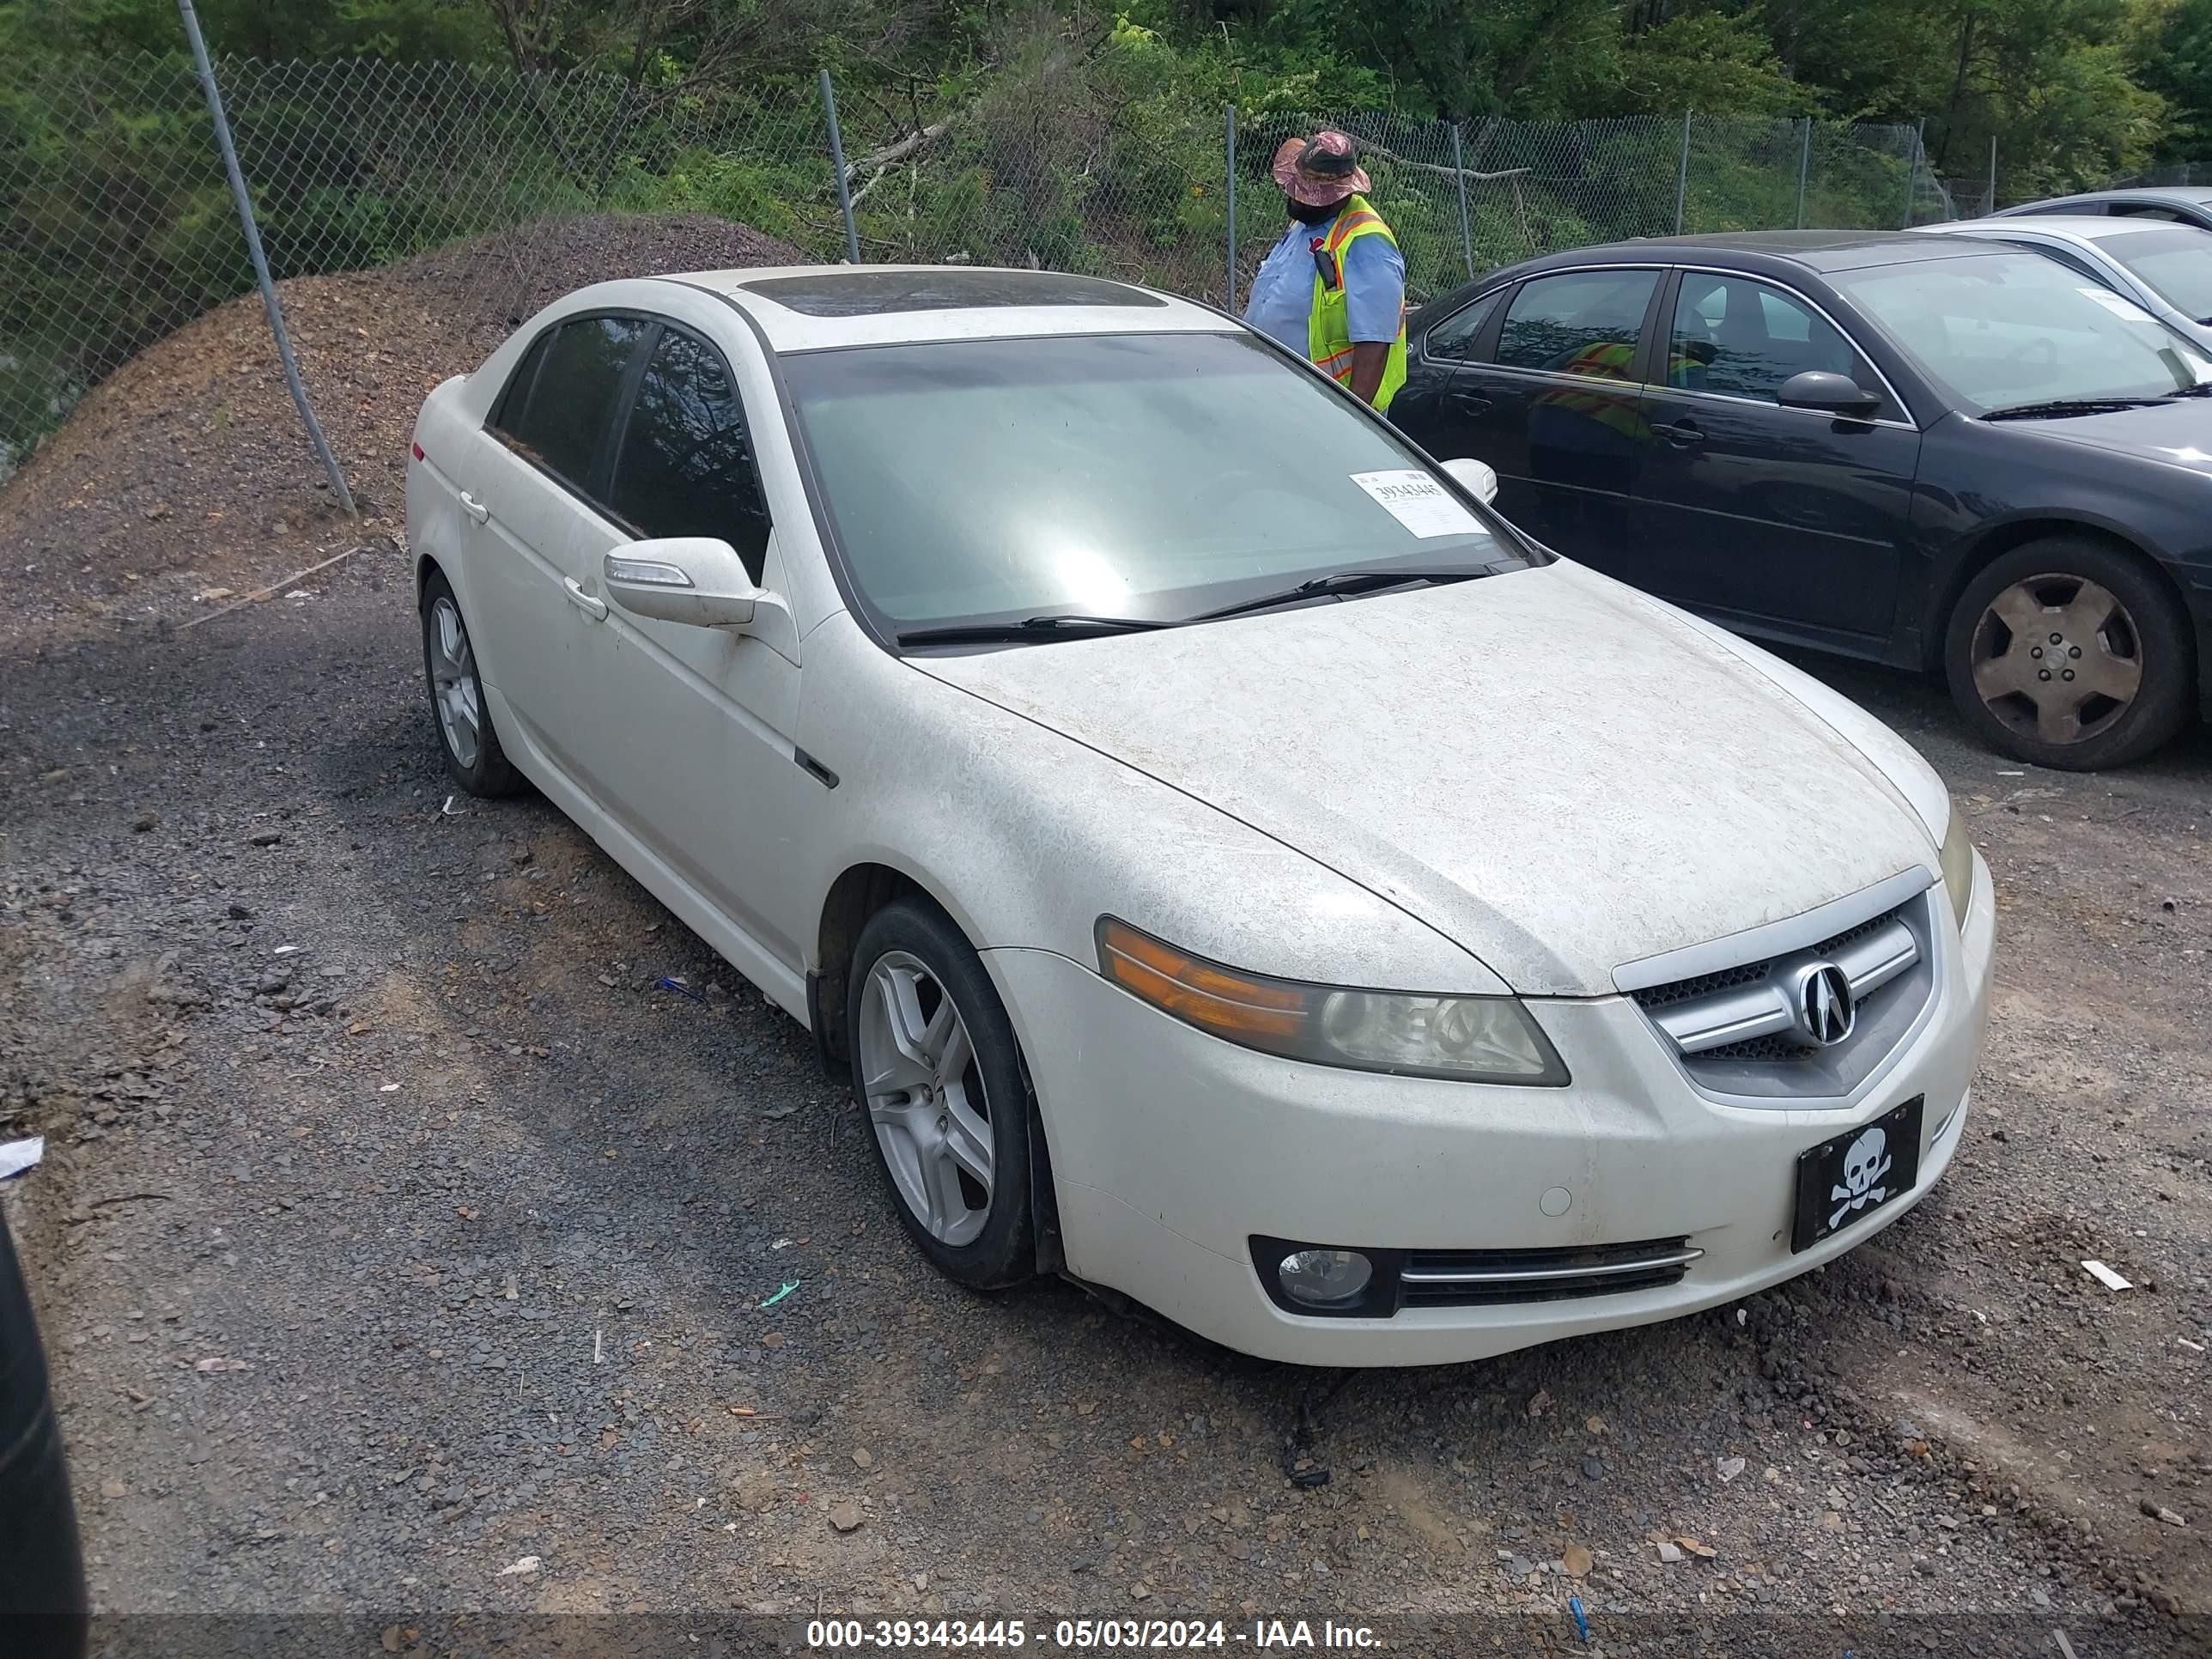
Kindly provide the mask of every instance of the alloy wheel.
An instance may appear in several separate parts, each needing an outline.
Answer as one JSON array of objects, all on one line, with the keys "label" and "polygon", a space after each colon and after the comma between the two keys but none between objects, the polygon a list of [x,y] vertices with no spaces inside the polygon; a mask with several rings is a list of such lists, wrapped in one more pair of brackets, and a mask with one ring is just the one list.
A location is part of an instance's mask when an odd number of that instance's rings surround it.
[{"label": "alloy wheel", "polygon": [[994,1188],[994,1139],[990,1113],[968,1026],[946,988],[922,961],[908,953],[893,951],[877,958],[863,987],[856,1043],[864,1099],[887,1166],[903,1202],[932,1237],[955,1248],[975,1241],[988,1220]]},{"label": "alloy wheel", "polygon": [[2106,731],[2124,715],[2141,687],[2143,669],[2142,644],[2133,618],[2112,591],[2084,578],[2054,573],[2026,578],[1997,592],[1977,622],[1970,647],[1972,684],[1984,704],[2006,727],[2045,744],[2079,743]]},{"label": "alloy wheel", "polygon": [[465,771],[475,766],[481,751],[483,721],[471,647],[457,606],[450,597],[440,596],[432,605],[429,622],[429,650],[432,687],[442,733],[453,761]]}]

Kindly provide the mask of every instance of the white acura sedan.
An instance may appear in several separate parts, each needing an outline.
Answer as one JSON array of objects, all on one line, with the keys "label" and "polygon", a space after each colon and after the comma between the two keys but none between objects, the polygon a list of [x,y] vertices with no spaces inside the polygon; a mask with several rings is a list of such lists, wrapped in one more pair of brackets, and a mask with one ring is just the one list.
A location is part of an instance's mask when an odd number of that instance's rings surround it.
[{"label": "white acura sedan", "polygon": [[1938,1180],[1959,1146],[1987,1011],[1994,911],[1990,878],[1938,780],[1910,747],[1844,699],[1744,642],[1528,543],[1485,507],[1479,475],[1437,466],[1329,381],[1217,312],[1118,283],[1029,271],[872,268],[721,271],[600,284],[554,304],[422,410],[407,488],[430,698],[448,765],[464,788],[495,795],[528,780],[796,1020],[854,1085],[902,1223],[943,1272],[979,1288],[1061,1270],[1251,1354],[1337,1366],[1447,1362],[1708,1307],[1806,1271],[1894,1221]]}]

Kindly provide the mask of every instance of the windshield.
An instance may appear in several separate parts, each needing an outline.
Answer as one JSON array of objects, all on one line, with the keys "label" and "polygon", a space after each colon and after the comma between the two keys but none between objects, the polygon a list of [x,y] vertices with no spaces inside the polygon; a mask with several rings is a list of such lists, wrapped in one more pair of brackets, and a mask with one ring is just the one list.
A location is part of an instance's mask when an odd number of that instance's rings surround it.
[{"label": "windshield", "polygon": [[799,420],[848,572],[866,605],[894,630],[1072,613],[1178,620],[1314,577],[1369,565],[1389,570],[1462,568],[1519,555],[1519,547],[1497,539],[1408,447],[1257,341],[1242,334],[1182,332],[951,342],[838,349],[784,358]]},{"label": "windshield", "polygon": [[2100,242],[2100,247],[2139,277],[2148,287],[2191,318],[2200,322],[2212,321],[2212,234],[2193,228],[2178,227],[2163,231],[2131,233]]},{"label": "windshield", "polygon": [[1988,253],[1838,273],[1831,279],[1968,405],[1982,412],[2049,401],[2153,397],[2172,393],[2212,376],[2212,364],[2184,338],[2131,301],[2041,254],[1993,251]]}]

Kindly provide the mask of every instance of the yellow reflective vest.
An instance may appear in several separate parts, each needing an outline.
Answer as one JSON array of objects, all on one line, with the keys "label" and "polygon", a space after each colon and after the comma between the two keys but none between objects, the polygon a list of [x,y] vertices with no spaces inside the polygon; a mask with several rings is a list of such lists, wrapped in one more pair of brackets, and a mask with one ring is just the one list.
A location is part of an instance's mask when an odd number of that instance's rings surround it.
[{"label": "yellow reflective vest", "polygon": [[[1313,362],[1347,387],[1352,381],[1353,343],[1349,333],[1347,298],[1343,282],[1343,252],[1353,240],[1363,235],[1379,234],[1395,246],[1395,239],[1386,223],[1363,196],[1354,194],[1333,224],[1325,239],[1314,239],[1315,252],[1324,258],[1333,271],[1325,276],[1317,258],[1309,320],[1309,356]],[[1386,410],[1395,392],[1407,379],[1407,343],[1401,299],[1398,332],[1390,347],[1384,374],[1372,402],[1378,410]]]}]

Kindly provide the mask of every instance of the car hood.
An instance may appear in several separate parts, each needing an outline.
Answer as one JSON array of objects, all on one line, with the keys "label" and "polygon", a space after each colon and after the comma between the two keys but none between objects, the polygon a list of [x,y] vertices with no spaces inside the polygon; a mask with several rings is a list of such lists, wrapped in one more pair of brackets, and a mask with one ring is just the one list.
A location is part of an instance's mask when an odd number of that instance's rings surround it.
[{"label": "car hood", "polygon": [[1912,866],[1935,867],[1929,831],[1874,763],[1732,647],[1705,637],[1668,606],[1564,561],[1488,579],[1179,629],[908,662],[1206,802],[1354,880],[1444,933],[1524,994],[1607,994],[1618,965],[1802,913]]},{"label": "car hood", "polygon": [[2132,456],[2212,476],[2212,398],[2191,398],[2175,403],[2056,419],[1998,422],[1999,428],[2041,440]]}]

